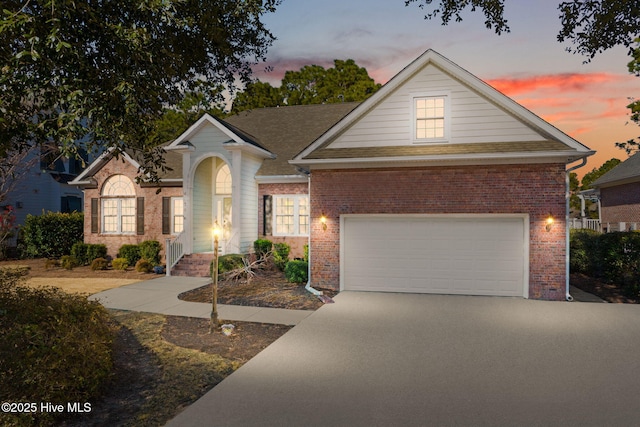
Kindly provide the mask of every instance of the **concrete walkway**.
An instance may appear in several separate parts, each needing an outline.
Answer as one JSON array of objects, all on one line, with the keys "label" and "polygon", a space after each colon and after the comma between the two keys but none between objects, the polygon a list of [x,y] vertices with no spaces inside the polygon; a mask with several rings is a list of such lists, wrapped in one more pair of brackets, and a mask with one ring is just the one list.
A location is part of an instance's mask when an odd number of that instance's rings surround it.
[{"label": "concrete walkway", "polygon": [[[181,316],[201,318],[210,318],[212,307],[210,303],[187,302],[178,299],[178,294],[207,285],[211,280],[207,278],[199,278],[167,276],[111,289],[92,295],[90,299],[98,301],[107,308]],[[292,325],[296,325],[311,314],[313,310],[295,310],[232,305],[218,304],[219,318],[224,321],[240,321]]]}]

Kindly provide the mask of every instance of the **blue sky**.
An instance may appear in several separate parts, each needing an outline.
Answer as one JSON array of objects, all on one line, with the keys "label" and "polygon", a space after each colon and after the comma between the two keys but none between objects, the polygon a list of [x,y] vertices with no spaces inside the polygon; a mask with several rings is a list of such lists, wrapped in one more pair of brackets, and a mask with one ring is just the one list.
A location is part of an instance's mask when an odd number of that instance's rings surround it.
[{"label": "blue sky", "polygon": [[284,0],[275,13],[264,16],[264,22],[277,38],[266,58],[274,70],[266,74],[261,66],[256,69],[255,77],[278,86],[285,71],[299,69],[305,65],[315,64],[330,67],[335,59],[354,59],[357,64],[364,67],[377,82],[384,83],[427,49],[433,49],[502,91],[563,131],[598,152],[579,173],[581,175],[613,157],[625,159],[627,154],[613,146],[615,142],[631,138],[640,134],[640,126],[628,124],[627,96],[638,96],[640,79],[627,73],[627,49],[619,47],[599,55],[590,64],[583,64],[584,57],[566,52],[567,44],[558,43],[556,37],[560,27],[558,0],[507,0],[504,14],[512,31],[499,36],[484,27],[484,14],[465,11],[462,23],[453,22],[443,27],[438,20],[423,20],[424,12],[414,3],[405,8],[403,0]]}]

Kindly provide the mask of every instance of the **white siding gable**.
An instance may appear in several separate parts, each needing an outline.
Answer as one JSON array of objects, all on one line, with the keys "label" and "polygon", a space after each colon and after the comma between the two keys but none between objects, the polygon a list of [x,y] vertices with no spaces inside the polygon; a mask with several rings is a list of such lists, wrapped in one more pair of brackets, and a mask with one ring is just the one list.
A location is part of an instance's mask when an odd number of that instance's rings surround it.
[{"label": "white siding gable", "polygon": [[449,102],[450,121],[447,125],[450,132],[445,141],[421,142],[416,144],[436,144],[442,143],[453,144],[534,141],[546,141],[546,137],[482,96],[432,63],[428,63],[355,122],[333,141],[327,148],[343,148],[415,145],[413,134],[413,97],[422,94],[434,95],[439,94],[446,95]]}]

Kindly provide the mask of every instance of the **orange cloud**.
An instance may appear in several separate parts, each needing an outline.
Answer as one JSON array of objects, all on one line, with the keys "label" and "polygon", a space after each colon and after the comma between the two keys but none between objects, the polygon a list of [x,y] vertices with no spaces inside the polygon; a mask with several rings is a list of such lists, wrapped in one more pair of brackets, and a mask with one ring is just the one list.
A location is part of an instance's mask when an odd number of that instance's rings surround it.
[{"label": "orange cloud", "polygon": [[579,91],[587,89],[589,86],[610,83],[618,80],[619,76],[608,73],[589,73],[585,74],[577,73],[563,73],[556,74],[529,76],[521,78],[500,78],[488,80],[487,83],[509,96],[513,96],[525,93],[529,93],[543,89],[553,89],[560,92]]}]

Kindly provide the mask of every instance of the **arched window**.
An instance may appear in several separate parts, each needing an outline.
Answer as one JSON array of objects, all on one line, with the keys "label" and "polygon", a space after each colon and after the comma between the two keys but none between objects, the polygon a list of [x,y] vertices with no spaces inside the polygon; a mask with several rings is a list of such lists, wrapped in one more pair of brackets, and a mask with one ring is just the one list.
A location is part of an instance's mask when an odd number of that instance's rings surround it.
[{"label": "arched window", "polygon": [[127,234],[136,232],[136,209],[135,188],[133,182],[127,177],[123,175],[114,175],[107,180],[104,185],[102,191],[102,233]]},{"label": "arched window", "polygon": [[218,171],[216,177],[216,181],[215,186],[217,195],[221,195],[232,194],[232,179],[230,170],[228,165],[223,165]]}]

